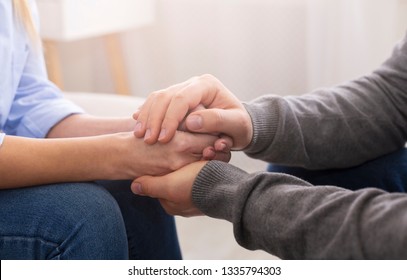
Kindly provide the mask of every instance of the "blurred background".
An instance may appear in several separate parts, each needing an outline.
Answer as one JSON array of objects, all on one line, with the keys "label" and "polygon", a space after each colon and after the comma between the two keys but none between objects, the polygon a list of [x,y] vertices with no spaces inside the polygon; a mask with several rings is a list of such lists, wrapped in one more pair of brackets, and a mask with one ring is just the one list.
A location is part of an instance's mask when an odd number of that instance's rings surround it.
[{"label": "blurred background", "polygon": [[[244,101],[266,93],[286,94],[300,94],[321,86],[328,86],[368,73],[388,57],[395,42],[403,37],[407,24],[407,0],[193,0],[131,0],[127,2],[148,2],[148,9],[128,10],[129,16],[145,18],[148,12],[148,21],[136,27],[117,31],[121,46],[130,94],[143,97],[154,91],[185,80],[192,76],[207,73],[215,75]],[[56,45],[60,55],[64,88],[69,91],[114,92],[115,88],[111,76],[102,37],[90,36],[76,40],[57,41]],[[47,19],[52,13],[42,11],[41,15]],[[36,0],[40,3],[64,0]],[[87,21],[74,23],[83,28]],[[107,26],[107,18],[99,18]],[[91,4],[100,1],[82,0]],[[122,1],[107,1],[117,5]]]},{"label": "blurred background", "polygon": [[[318,87],[331,86],[371,72],[389,56],[395,43],[403,37],[407,27],[407,0],[37,0],[42,24],[41,33],[45,43],[45,52],[51,77],[67,92],[86,92],[88,95],[68,95],[91,113],[116,110],[115,114],[128,115],[136,108],[135,97],[145,97],[151,92],[185,80],[193,76],[208,73],[215,75],[242,100],[247,101],[264,94],[297,95],[308,92]],[[176,218],[183,254],[186,259],[265,259],[274,257],[262,252],[250,252],[239,247],[234,240],[231,223],[204,217],[190,219]],[[242,153],[234,153],[231,163],[251,172],[265,169],[265,163],[249,159]],[[113,98],[101,93],[120,93]],[[116,98],[122,95],[129,95],[124,99]]]}]

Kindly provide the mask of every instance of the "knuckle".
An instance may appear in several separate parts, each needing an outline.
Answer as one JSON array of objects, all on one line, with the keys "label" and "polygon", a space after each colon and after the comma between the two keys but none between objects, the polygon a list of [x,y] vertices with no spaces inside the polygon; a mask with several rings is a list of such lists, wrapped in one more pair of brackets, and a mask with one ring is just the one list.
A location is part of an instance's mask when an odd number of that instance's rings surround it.
[{"label": "knuckle", "polygon": [[185,99],[185,95],[183,91],[179,92],[174,93],[173,97],[171,98],[173,98],[173,102],[182,104],[181,102]]},{"label": "knuckle", "polygon": [[167,97],[169,95],[168,92],[169,91],[163,90],[158,90],[153,92],[152,92],[149,97],[150,99],[154,100],[154,102],[158,100],[158,101],[162,100],[162,99]]},{"label": "knuckle", "polygon": [[187,150],[189,146],[189,142],[184,138],[183,138],[179,140],[177,144],[177,148],[176,150],[180,152],[186,151]]},{"label": "knuckle", "polygon": [[175,171],[179,169],[192,162],[194,160],[190,157],[182,153],[178,153],[173,156],[173,158],[169,161],[169,165],[168,166],[171,171]]},{"label": "knuckle", "polygon": [[[189,100],[188,95],[191,94],[191,90],[190,85],[188,88],[178,92],[172,94],[171,98],[170,111],[172,116],[177,118],[184,117],[184,113],[185,115],[189,109]],[[166,118],[168,115],[167,113]]]},{"label": "knuckle", "polygon": [[175,159],[171,161],[169,165],[169,169],[170,167],[171,171],[173,171],[177,170],[185,165],[184,161],[179,159]]},{"label": "knuckle", "polygon": [[202,78],[205,83],[212,86],[214,85],[218,86],[220,83],[220,81],[214,76],[210,74],[204,74]]},{"label": "knuckle", "polygon": [[207,74],[209,73],[205,74],[204,74],[200,76],[200,80],[201,79],[205,81],[213,81],[217,79],[211,74]]},{"label": "knuckle", "polygon": [[215,89],[219,88],[220,84],[219,80],[217,78],[210,74],[205,74],[200,77],[200,83],[206,88],[212,91],[217,90]]},{"label": "knuckle", "polygon": [[150,93],[148,97],[148,99],[155,99],[158,95],[159,94],[158,91],[153,91],[155,92]]}]

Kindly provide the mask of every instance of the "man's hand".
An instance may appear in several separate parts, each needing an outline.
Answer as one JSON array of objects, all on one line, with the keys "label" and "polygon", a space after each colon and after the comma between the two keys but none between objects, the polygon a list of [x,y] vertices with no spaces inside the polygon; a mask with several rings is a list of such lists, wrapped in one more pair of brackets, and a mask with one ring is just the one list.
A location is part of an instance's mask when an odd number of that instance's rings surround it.
[{"label": "man's hand", "polygon": [[149,176],[144,176],[136,179],[132,184],[131,188],[134,193],[139,195],[148,196],[159,199],[160,202],[167,213],[173,215],[179,215],[187,217],[194,216],[203,215],[201,211],[195,207],[192,201],[192,186],[197,176],[206,163],[206,161],[200,161],[188,165],[172,173],[162,176],[157,177]]},{"label": "man's hand", "polygon": [[217,79],[210,75],[205,75],[192,78],[187,81],[153,93],[149,96],[143,106],[133,116],[136,121],[135,136],[139,138],[144,137],[144,141],[149,144],[158,142],[165,143],[169,142],[182,122],[185,121],[185,127],[192,132],[205,133],[219,135],[220,139],[216,142],[214,147],[218,151],[232,148],[236,150],[242,149],[249,145],[252,139],[253,129],[250,117],[246,110],[239,100]]}]

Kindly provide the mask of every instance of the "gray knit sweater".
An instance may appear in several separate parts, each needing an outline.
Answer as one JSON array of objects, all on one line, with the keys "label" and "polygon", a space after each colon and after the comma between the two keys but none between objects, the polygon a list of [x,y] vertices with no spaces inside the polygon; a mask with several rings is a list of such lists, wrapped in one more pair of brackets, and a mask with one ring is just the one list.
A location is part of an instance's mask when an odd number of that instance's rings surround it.
[{"label": "gray knit sweater", "polygon": [[[249,249],[262,249],[281,258],[292,259],[392,259],[407,258],[407,195],[399,193],[387,193],[378,189],[370,188],[357,191],[351,191],[333,186],[315,186],[289,175],[263,172],[251,174],[225,163],[212,161],[203,168],[193,185],[193,200],[200,210],[212,217],[228,220],[233,223],[235,238],[243,246]],[[401,148],[405,145],[407,137],[407,37],[395,47],[391,57],[373,73],[336,87],[318,90],[300,97],[264,96],[246,105],[254,126],[254,136],[252,142],[245,152],[252,157],[275,163],[314,169],[341,168],[354,166]]]}]

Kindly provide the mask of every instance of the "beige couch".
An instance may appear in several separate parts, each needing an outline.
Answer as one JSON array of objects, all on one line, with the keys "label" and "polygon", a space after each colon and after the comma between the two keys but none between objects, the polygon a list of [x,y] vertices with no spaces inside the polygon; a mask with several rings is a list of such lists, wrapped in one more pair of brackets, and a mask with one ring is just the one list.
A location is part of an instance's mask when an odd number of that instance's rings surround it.
[{"label": "beige couch", "polygon": [[[176,219],[179,237],[184,259],[273,259],[274,257],[262,251],[251,251],[241,248],[234,239],[232,225],[228,222],[205,217],[186,218],[178,217]],[[141,98],[109,94],[83,93],[66,93],[66,97],[82,107],[88,112],[95,115],[104,116],[131,116],[135,109],[143,103],[143,99]],[[243,153],[235,153],[232,158],[231,163],[250,172],[265,169],[265,164],[248,158]]]}]

